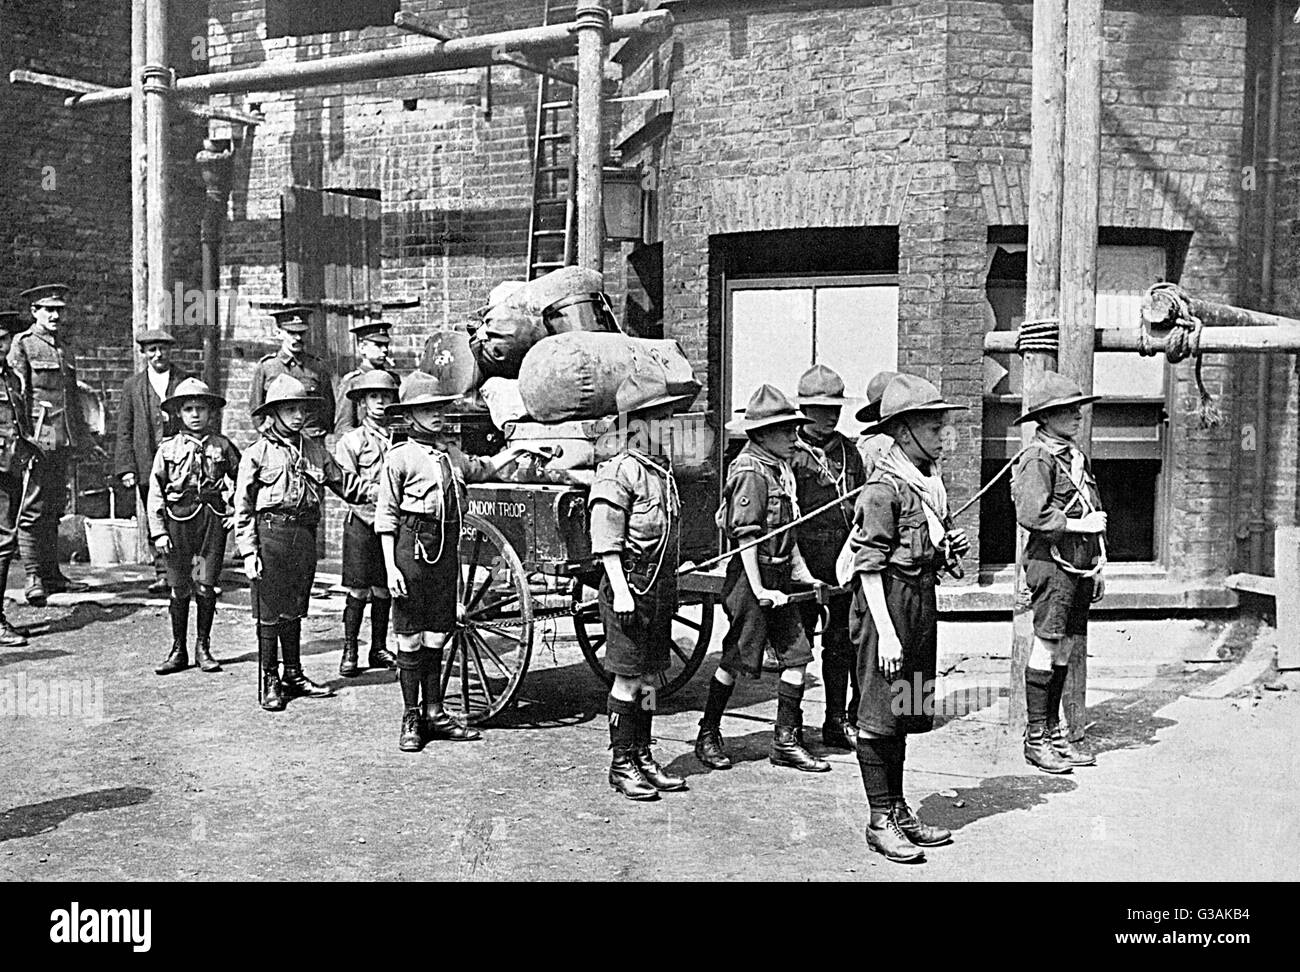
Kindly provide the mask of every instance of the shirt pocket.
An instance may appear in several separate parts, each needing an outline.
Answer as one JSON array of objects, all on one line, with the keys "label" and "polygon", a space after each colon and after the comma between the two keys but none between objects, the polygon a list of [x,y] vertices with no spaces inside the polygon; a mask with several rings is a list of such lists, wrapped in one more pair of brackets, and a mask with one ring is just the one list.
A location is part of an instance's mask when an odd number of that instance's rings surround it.
[{"label": "shirt pocket", "polygon": [[628,537],[643,549],[656,546],[666,532],[667,524],[667,516],[663,505],[656,497],[634,499],[628,519]]},{"label": "shirt pocket", "polygon": [[898,552],[906,563],[914,565],[929,563],[933,558],[934,548],[930,537],[927,519],[923,511],[901,515],[898,526],[899,538]]},{"label": "shirt pocket", "polygon": [[407,482],[403,487],[401,506],[426,515],[441,515],[442,507],[442,485],[436,480],[425,478],[419,478]]},{"label": "shirt pocket", "polygon": [[279,457],[268,457],[259,465],[258,476],[260,507],[265,508],[277,505],[285,500],[288,487],[290,472],[286,461]]}]

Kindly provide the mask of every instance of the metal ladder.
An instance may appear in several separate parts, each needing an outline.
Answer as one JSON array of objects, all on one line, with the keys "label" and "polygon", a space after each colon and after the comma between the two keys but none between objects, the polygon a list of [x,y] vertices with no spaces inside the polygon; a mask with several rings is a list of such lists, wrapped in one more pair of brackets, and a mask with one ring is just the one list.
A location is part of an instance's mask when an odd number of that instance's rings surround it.
[{"label": "metal ladder", "polygon": [[[576,258],[576,156],[573,150],[576,93],[572,85],[543,74],[539,79],[534,150],[534,177],[527,260],[527,279],[533,279],[560,267],[573,264]],[[574,21],[576,15],[576,1],[546,0],[543,25]]]}]

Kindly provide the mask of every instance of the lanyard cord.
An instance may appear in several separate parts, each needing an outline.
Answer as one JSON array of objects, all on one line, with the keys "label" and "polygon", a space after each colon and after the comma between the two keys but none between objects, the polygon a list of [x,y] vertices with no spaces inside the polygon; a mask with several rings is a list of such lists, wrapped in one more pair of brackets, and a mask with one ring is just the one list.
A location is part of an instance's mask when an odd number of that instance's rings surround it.
[{"label": "lanyard cord", "polygon": [[[442,514],[439,518],[439,532],[438,553],[431,559],[417,531],[414,537],[415,557],[426,563],[433,564],[441,560],[445,547],[446,533],[447,489],[444,484],[443,489]],[[464,515],[450,460],[445,453],[435,450],[440,476],[445,481],[450,481],[450,488],[456,507],[458,524]],[[443,462],[447,464],[449,476],[443,477]]]},{"label": "lanyard cord", "polygon": [[630,591],[638,597],[646,596],[657,584],[661,572],[673,526],[673,507],[680,504],[670,458],[668,470],[663,470],[632,452],[628,452],[642,467],[653,467],[655,472],[666,478],[669,502],[665,510],[666,518],[665,530],[660,543],[655,567],[644,589],[637,589],[628,578],[627,583]]}]

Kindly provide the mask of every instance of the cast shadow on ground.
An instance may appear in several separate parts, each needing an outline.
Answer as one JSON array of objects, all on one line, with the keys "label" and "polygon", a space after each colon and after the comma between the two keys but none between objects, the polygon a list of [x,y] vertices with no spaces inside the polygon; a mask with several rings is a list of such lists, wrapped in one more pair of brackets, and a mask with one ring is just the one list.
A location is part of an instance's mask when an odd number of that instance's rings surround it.
[{"label": "cast shadow on ground", "polygon": [[141,804],[152,796],[153,791],[144,787],[128,786],[93,791],[13,808],[0,813],[0,841],[28,837],[51,831],[76,814],[115,809]]},{"label": "cast shadow on ground", "polygon": [[[724,717],[723,733],[725,750],[734,767],[738,767],[742,764],[766,760],[769,755],[772,738],[771,729],[763,729],[743,735],[731,735],[727,733],[726,717]],[[670,774],[686,778],[697,775],[707,775],[714,772],[727,772],[711,770],[700,762],[692,752],[678,756],[664,767]]]},{"label": "cast shadow on ground", "polygon": [[52,618],[35,620],[24,624],[29,636],[36,637],[78,631],[92,624],[116,622],[127,618],[143,609],[151,609],[149,605],[116,603],[107,605],[92,602],[73,605],[67,614]]},{"label": "cast shadow on ground", "polygon": [[60,649],[37,649],[33,650],[27,650],[7,651],[0,655],[0,667],[18,662],[43,660],[53,658],[68,656],[73,653]]},{"label": "cast shadow on ground", "polygon": [[936,793],[926,797],[916,809],[919,816],[927,823],[956,831],[985,818],[1016,810],[1025,809],[1045,803],[1048,795],[1073,791],[1080,784],[1069,776],[1056,776],[1039,773],[1032,776],[999,776],[981,780],[978,786],[967,788],[955,788],[956,797],[946,797]]}]

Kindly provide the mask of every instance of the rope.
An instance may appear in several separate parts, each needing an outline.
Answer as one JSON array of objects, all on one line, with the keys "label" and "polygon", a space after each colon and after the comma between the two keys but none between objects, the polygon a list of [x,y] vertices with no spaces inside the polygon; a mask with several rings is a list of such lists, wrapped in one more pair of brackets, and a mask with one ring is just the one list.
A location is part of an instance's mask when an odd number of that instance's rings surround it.
[{"label": "rope", "polygon": [[[1202,428],[1219,427],[1223,421],[1223,414],[1203,380],[1200,340],[1204,325],[1201,319],[1192,312],[1191,300],[1182,288],[1170,282],[1161,282],[1151,286],[1144,299],[1144,312],[1141,318],[1138,353],[1147,358],[1158,354],[1159,350],[1154,344],[1153,325],[1169,329],[1164,339],[1166,360],[1173,366],[1190,357],[1194,358],[1194,372],[1199,394],[1198,417]],[[1152,321],[1145,309],[1162,301],[1168,302],[1169,310],[1163,320]]]},{"label": "rope", "polygon": [[1017,333],[1017,351],[1022,355],[1029,353],[1042,353],[1056,355],[1059,350],[1059,318],[1044,318],[1022,322]]}]

